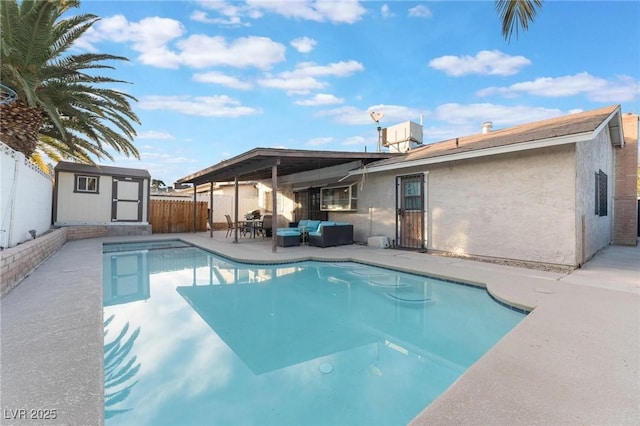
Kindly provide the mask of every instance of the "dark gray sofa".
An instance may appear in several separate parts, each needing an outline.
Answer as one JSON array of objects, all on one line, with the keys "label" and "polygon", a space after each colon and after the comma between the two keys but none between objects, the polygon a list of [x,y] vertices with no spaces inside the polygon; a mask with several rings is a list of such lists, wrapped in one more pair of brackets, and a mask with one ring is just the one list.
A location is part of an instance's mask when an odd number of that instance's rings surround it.
[{"label": "dark gray sofa", "polygon": [[309,232],[308,237],[309,245],[319,247],[327,247],[353,244],[353,224],[326,222],[322,222],[317,232]]}]

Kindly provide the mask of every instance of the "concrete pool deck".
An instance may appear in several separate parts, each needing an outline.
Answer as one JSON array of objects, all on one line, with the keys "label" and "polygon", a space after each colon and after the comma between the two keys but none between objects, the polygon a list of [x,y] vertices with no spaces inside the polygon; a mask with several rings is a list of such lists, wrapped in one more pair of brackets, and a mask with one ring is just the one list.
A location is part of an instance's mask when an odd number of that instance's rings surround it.
[{"label": "concrete pool deck", "polygon": [[[222,230],[209,239],[208,233],[101,238],[68,242],[0,302],[0,424],[44,424],[103,425],[103,399],[102,244],[106,242],[181,239],[226,256],[247,261],[272,262],[308,259],[353,260],[486,285],[493,296],[516,306],[536,308],[521,323],[460,377],[458,381],[412,421],[416,425],[511,425],[640,424],[640,247],[609,246],[579,270],[568,273],[541,271],[418,253],[354,245],[323,249],[314,247],[279,247],[277,253],[271,253],[271,240],[243,239],[234,245]],[[31,419],[31,414],[43,416],[46,410],[55,410],[55,420]]]}]

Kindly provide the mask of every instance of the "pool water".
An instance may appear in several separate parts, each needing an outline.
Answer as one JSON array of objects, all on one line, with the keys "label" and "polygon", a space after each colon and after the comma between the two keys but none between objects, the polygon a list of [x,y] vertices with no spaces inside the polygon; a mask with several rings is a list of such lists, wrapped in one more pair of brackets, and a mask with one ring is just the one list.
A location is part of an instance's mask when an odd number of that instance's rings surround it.
[{"label": "pool water", "polygon": [[447,389],[460,375],[524,318],[523,314],[496,303],[483,289],[351,262],[305,262],[274,265],[240,264],[181,242],[105,245],[103,273],[104,279],[105,355],[105,421],[107,425],[404,425]]}]

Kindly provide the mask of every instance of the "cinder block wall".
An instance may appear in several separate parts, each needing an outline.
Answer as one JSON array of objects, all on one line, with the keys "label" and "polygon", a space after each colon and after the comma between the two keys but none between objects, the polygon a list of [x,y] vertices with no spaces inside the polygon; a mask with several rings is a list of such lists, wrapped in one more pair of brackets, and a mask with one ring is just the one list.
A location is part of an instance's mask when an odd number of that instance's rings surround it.
[{"label": "cinder block wall", "polygon": [[67,240],[75,240],[91,238],[102,237],[107,236],[107,231],[106,226],[77,226],[73,227],[65,227],[67,230]]},{"label": "cinder block wall", "polygon": [[35,239],[5,250],[0,253],[0,282],[1,296],[5,295],[49,257],[59,249],[67,240],[67,228],[61,228],[48,233]]},{"label": "cinder block wall", "polygon": [[64,227],[54,230],[35,239],[0,252],[0,296],[3,297],[50,256],[54,253],[68,240],[75,240],[108,236],[151,235],[151,225],[127,225],[93,226],[80,226]]},{"label": "cinder block wall", "polygon": [[637,210],[637,187],[638,143],[638,134],[639,116],[635,114],[625,114],[623,117],[624,147],[615,150],[615,163],[616,175],[614,201],[614,221],[613,244],[636,246],[638,221]]}]

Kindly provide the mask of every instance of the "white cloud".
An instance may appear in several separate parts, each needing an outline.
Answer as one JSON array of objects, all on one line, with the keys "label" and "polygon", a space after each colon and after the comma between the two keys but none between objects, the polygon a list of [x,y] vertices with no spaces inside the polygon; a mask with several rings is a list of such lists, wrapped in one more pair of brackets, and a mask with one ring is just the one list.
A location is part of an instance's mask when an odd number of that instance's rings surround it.
[{"label": "white cloud", "polygon": [[181,114],[208,117],[235,117],[259,114],[261,111],[255,108],[244,106],[238,101],[226,96],[193,97],[189,96],[146,96],[139,100],[138,105],[141,109],[154,110],[168,110],[175,111]]},{"label": "white cloud", "polygon": [[349,61],[342,61],[325,65],[318,65],[312,62],[305,62],[299,63],[293,71],[280,73],[282,77],[291,77],[310,76],[314,77],[321,76],[328,76],[345,77],[364,70],[364,66],[360,63],[356,61],[351,60]]},{"label": "white cloud", "polygon": [[364,137],[360,136],[355,136],[347,138],[341,143],[344,145],[366,145],[367,142]]},{"label": "white cloud", "polygon": [[303,106],[317,106],[324,105],[339,104],[344,102],[344,98],[339,98],[333,95],[329,94],[317,94],[312,98],[295,102],[295,104]]},{"label": "white cloud", "polygon": [[305,0],[297,1],[283,0],[275,1],[253,0],[246,0],[248,8],[244,13],[249,13],[257,11],[261,13],[275,13],[287,18],[320,22],[345,23],[350,24],[358,21],[366,13],[366,9],[356,0],[343,0],[339,1],[331,0]]},{"label": "white cloud", "polygon": [[200,13],[194,17],[201,22],[205,22],[226,25],[247,25],[243,20],[244,18],[259,19],[267,13],[277,14],[290,19],[307,20],[318,22],[327,22],[343,24],[349,24],[357,22],[366,13],[366,9],[356,0],[300,0],[296,1],[286,0],[247,0],[243,2],[219,1],[199,1],[198,4],[204,9],[218,13],[223,18],[209,18],[206,14]]},{"label": "white cloud", "polygon": [[320,146],[327,145],[333,142],[335,138],[331,137],[321,137],[317,138],[314,138],[307,141],[306,144],[308,146]]},{"label": "white cloud", "polygon": [[257,37],[253,36],[238,38],[228,43],[224,37],[216,36],[194,35],[178,42],[177,46],[181,49],[180,59],[183,64],[197,68],[223,65],[241,68],[252,67],[264,70],[269,69],[275,64],[285,60],[285,46],[266,37]]},{"label": "white cloud", "polygon": [[311,91],[321,89],[327,86],[327,84],[319,81],[312,77],[269,77],[258,80],[258,84],[263,87],[286,90],[288,94],[307,94]]},{"label": "white cloud", "polygon": [[315,77],[325,77],[329,76],[338,77],[346,77],[365,68],[358,61],[342,61],[325,65],[318,65],[312,62],[307,62],[299,63],[293,71],[286,71],[274,76],[266,76],[265,78],[258,80],[258,84],[264,87],[286,90],[288,94],[307,94],[314,90],[319,90],[325,88],[328,84],[319,80]]},{"label": "white cloud", "polygon": [[[471,133],[480,133],[482,122],[487,121],[493,122],[495,126],[505,127],[542,120],[559,116],[566,114],[562,110],[524,105],[500,105],[488,103],[462,104],[454,103],[449,103],[438,106],[435,110],[433,117],[434,119],[454,125],[458,128],[472,127]],[[456,137],[462,134],[458,131]]]},{"label": "white cloud", "polygon": [[222,16],[221,18],[212,18],[208,16],[207,12],[197,11],[192,14],[191,19],[205,23],[211,23],[219,25],[242,26],[249,26],[250,24],[242,20],[245,17],[257,19],[262,15],[258,10],[253,11],[247,6],[239,2],[215,1],[206,0],[196,2],[205,9],[213,11]]},{"label": "white cloud", "polygon": [[419,121],[421,115],[425,116],[428,112],[408,107],[396,105],[374,105],[365,110],[351,106],[346,106],[328,110],[320,111],[315,115],[333,117],[335,121],[342,124],[357,125],[370,125],[375,127],[375,123],[369,115],[371,111],[384,111],[384,117],[380,122],[382,127],[386,127],[410,120]]},{"label": "white cloud", "polygon": [[477,92],[478,96],[500,95],[506,97],[513,97],[524,94],[547,97],[562,97],[575,96],[583,94],[593,101],[602,102],[627,102],[636,99],[640,94],[640,82],[629,76],[620,76],[615,80],[608,80],[593,76],[588,73],[584,72],[573,75],[558,77],[543,77],[533,80],[513,84],[507,87],[491,87],[483,89]]},{"label": "white cloud", "polygon": [[223,18],[213,18],[208,16],[207,12],[198,10],[193,12],[190,17],[191,20],[198,22],[212,24],[228,26],[249,26],[250,24],[242,21],[241,16],[227,16]]},{"label": "white cloud", "polygon": [[217,84],[236,89],[245,90],[250,90],[253,86],[251,83],[244,81],[232,76],[226,75],[222,73],[216,72],[208,72],[206,73],[198,73],[193,75],[193,80],[198,82],[209,83]]},{"label": "white cloud", "polygon": [[316,47],[317,41],[308,37],[300,37],[292,40],[290,44],[300,53],[309,53]]},{"label": "white cloud", "polygon": [[524,67],[531,64],[531,61],[523,56],[512,56],[497,50],[482,50],[474,57],[466,55],[464,56],[444,56],[433,59],[429,62],[429,66],[435,69],[440,70],[451,76],[461,76],[470,74],[491,75],[501,75],[503,76],[516,74]]},{"label": "white cloud", "polygon": [[381,12],[381,16],[384,18],[390,18],[394,16],[394,15],[390,10],[389,6],[387,4],[383,4],[385,5],[382,5],[380,10]]},{"label": "white cloud", "polygon": [[152,131],[147,131],[139,132],[137,136],[137,139],[145,139],[166,140],[170,140],[175,139],[175,136],[174,136],[168,132],[164,131],[154,131],[150,130]]},{"label": "white cloud", "polygon": [[[182,65],[198,68],[213,66],[227,66],[241,68],[253,67],[262,70],[268,70],[275,64],[285,60],[285,46],[266,37],[249,36],[228,41],[224,37],[199,34],[192,35],[185,39],[180,38],[187,32],[181,23],[173,19],[155,17],[145,18],[138,22],[129,22],[122,14],[99,20],[80,40],[75,47],[96,51],[94,44],[103,41],[111,41],[130,44],[131,48],[140,53],[138,60],[145,64],[162,68],[177,68]],[[175,43],[176,50],[169,43]]]},{"label": "white cloud", "polygon": [[177,55],[168,48],[167,43],[180,37],[185,33],[185,29],[181,23],[173,19],[156,17],[145,18],[137,22],[129,22],[122,14],[104,18],[95,23],[75,45],[78,47],[93,51],[97,50],[93,44],[106,40],[123,43],[130,43],[132,49],[140,53],[138,59],[143,63],[164,68],[176,68],[180,65]]},{"label": "white cloud", "polygon": [[314,3],[316,9],[329,21],[333,23],[344,23],[351,24],[357,22],[366,13],[366,9],[362,6],[358,0],[342,0],[338,1],[332,0],[316,0]]},{"label": "white cloud", "polygon": [[414,7],[413,7],[408,10],[408,15],[411,17],[427,18],[431,18],[432,14],[431,10],[427,7],[423,5],[418,5]]}]

